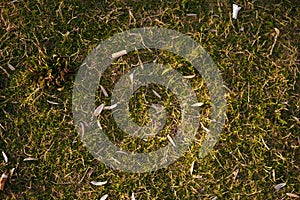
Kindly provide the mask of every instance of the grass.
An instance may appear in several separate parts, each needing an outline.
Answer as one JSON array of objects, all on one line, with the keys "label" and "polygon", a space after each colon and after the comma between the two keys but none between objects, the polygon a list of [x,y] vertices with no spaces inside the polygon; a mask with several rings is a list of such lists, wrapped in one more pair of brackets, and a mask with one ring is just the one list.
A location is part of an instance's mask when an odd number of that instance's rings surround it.
[{"label": "grass", "polygon": [[[98,199],[105,194],[109,194],[108,199],[129,199],[133,191],[137,199],[211,199],[215,197],[219,199],[293,199],[286,193],[291,193],[300,196],[300,134],[299,130],[300,84],[299,71],[300,17],[299,6],[291,1],[235,1],[242,8],[236,21],[231,19],[232,1],[137,1],[72,1],[21,1],[1,1],[0,30],[0,148],[8,155],[9,163],[0,162],[0,172],[8,173],[13,167],[15,170],[6,183],[4,191],[0,191],[0,199]],[[121,31],[148,26],[153,26],[173,29],[188,35],[199,43],[211,56],[222,73],[222,77],[227,88],[227,119],[220,140],[209,155],[202,159],[196,157],[201,142],[196,142],[184,156],[168,167],[155,172],[132,174],[114,170],[107,167],[92,156],[83,145],[74,127],[72,116],[72,90],[77,70],[91,50],[104,40]],[[102,80],[110,95],[112,87],[110,83],[139,62],[134,54],[118,59],[114,66],[119,70],[112,76],[113,71],[108,71],[107,76]],[[191,68],[185,67],[184,62],[175,56],[159,50],[154,55],[139,51],[141,62],[152,62],[156,57],[160,63],[173,63],[181,73],[188,73]],[[123,144],[130,150],[151,150],[168,142],[164,133],[159,138],[155,138],[142,149],[138,149],[140,141],[125,139]],[[209,102],[207,90],[200,76],[191,81],[200,101]],[[108,111],[101,120],[111,132],[107,133],[114,142],[122,142],[120,130],[118,135],[114,135],[115,126]],[[103,181],[109,180],[105,186],[92,186],[89,181]],[[281,182],[287,184],[277,192],[273,187]],[[136,93],[132,102],[143,99],[142,93]],[[145,113],[145,105],[141,102],[137,107],[141,113]],[[208,116],[209,106],[203,110],[203,120]],[[23,161],[28,157],[38,158],[38,161]],[[195,160],[193,176],[188,171]],[[143,120],[143,115],[136,115],[135,121]],[[110,99],[99,96],[99,101],[107,101]],[[196,17],[187,16],[188,13],[197,13]],[[199,141],[204,132],[199,130]],[[10,70],[8,64],[12,65],[16,70]],[[57,106],[46,101],[58,102]],[[163,95],[163,90],[158,91]]]}]

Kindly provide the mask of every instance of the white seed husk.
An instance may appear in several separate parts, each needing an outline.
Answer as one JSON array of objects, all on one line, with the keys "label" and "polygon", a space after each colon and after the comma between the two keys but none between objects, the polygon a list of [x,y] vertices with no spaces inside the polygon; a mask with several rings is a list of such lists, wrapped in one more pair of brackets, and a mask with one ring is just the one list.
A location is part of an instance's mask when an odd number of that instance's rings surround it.
[{"label": "white seed husk", "polygon": [[193,161],[190,169],[190,174],[192,175],[193,174],[194,166],[195,161]]},{"label": "white seed husk", "polygon": [[93,185],[98,186],[102,186],[108,183],[106,182],[108,181],[99,182],[93,181],[89,182]]},{"label": "white seed husk", "polygon": [[7,65],[10,69],[10,70],[14,71],[16,69],[9,63],[7,63]]},{"label": "white seed husk", "polygon": [[96,108],[94,112],[94,116],[96,116],[97,117],[102,111],[104,107],[104,104],[102,104]]},{"label": "white seed husk", "polygon": [[275,190],[279,190],[280,189],[286,185],[286,183],[282,183],[278,184],[274,186]]},{"label": "white seed husk", "polygon": [[47,100],[48,103],[54,105],[58,105],[59,103],[53,101]]},{"label": "white seed husk", "polygon": [[2,153],[5,163],[8,163],[8,158],[5,152],[3,150]]},{"label": "white seed husk", "polygon": [[168,139],[175,148],[176,146],[176,145],[171,136],[168,134],[167,137]]},{"label": "white seed husk", "polygon": [[101,85],[100,84],[100,88],[105,97],[108,97],[108,94],[105,88]]},{"label": "white seed husk", "polygon": [[105,106],[104,109],[109,110],[113,109],[117,107],[118,103],[117,103],[115,104],[114,104],[110,106]]},{"label": "white seed husk", "polygon": [[37,158],[29,157],[27,158],[26,158],[22,161],[37,161],[38,159]]},{"label": "white seed husk", "polygon": [[108,196],[108,194],[103,195],[100,199],[101,200],[106,200]]},{"label": "white seed husk", "polygon": [[183,78],[190,79],[195,77],[197,75],[194,74],[192,75],[183,76]]},{"label": "white seed husk", "polygon": [[193,107],[200,107],[205,104],[203,102],[199,102],[191,105]]}]

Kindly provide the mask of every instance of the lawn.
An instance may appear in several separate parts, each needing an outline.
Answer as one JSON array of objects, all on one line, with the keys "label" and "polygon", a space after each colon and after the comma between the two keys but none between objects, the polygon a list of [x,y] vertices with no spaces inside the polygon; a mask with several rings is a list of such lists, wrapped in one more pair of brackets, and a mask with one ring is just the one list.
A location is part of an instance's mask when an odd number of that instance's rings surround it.
[{"label": "lawn", "polygon": [[[0,157],[0,175],[5,172],[8,176],[3,192],[0,190],[0,199],[99,199],[107,194],[107,199],[133,199],[132,194],[140,200],[171,199],[300,199],[300,58],[299,54],[300,38],[300,8],[297,2],[288,0],[278,1],[249,0],[225,1],[216,0],[150,1],[131,0],[99,1],[65,0],[55,1],[41,0],[37,1],[13,0],[4,0],[0,4],[0,148],[5,155]],[[171,29],[187,35],[201,45],[209,54],[218,68],[223,81],[227,101],[226,120],[218,141],[211,152],[204,158],[199,157],[199,150],[205,134],[205,126],[209,125],[210,107],[209,91],[203,78],[199,75],[189,79],[199,102],[205,102],[200,109],[200,121],[204,126],[199,126],[195,140],[186,152],[176,162],[156,171],[141,173],[131,173],[113,169],[105,165],[89,152],[74,124],[72,109],[72,96],[76,75],[83,61],[99,43],[121,32],[141,27],[155,27]],[[163,104],[168,114],[167,128],[147,141],[130,137],[116,125],[111,110],[104,110],[98,119],[110,140],[125,150],[135,152],[144,152],[153,151],[169,143],[167,135],[171,133],[182,115],[178,109],[178,102],[172,93],[166,94],[164,89],[157,85],[142,88],[131,97],[131,109],[135,111],[132,117],[136,123],[143,125],[149,122],[148,103]],[[100,87],[96,94],[95,105],[99,105],[103,102],[109,104],[114,85],[123,74],[143,63],[159,63],[169,66],[185,76],[195,72],[192,65],[179,56],[163,50],[150,51],[145,49],[132,52],[117,58],[105,72],[99,82],[109,95],[104,95]],[[237,19],[232,19],[232,2],[241,7]],[[100,186],[94,185],[92,181],[108,183]],[[147,90],[158,91],[149,95]]]}]

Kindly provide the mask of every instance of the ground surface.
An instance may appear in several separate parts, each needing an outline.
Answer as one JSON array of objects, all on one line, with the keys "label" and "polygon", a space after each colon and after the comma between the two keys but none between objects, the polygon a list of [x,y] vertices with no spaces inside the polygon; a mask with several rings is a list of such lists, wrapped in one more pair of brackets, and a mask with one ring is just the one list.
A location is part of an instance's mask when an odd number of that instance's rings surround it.
[{"label": "ground surface", "polygon": [[[242,8],[236,21],[231,18],[232,6],[231,1],[176,1],[172,2],[158,1],[109,1],[32,1],[14,0],[0,3],[0,148],[7,154],[9,162],[0,161],[0,172],[9,173],[11,169],[16,168],[6,183],[4,191],[0,191],[0,199],[98,199],[108,193],[108,199],[129,199],[133,191],[137,199],[220,199],[290,199],[300,197],[300,130],[300,78],[299,74],[300,16],[299,3],[292,1],[236,1]],[[89,53],[97,44],[115,34],[132,28],[151,26],[173,29],[188,35],[204,47],[214,60],[221,72],[224,83],[227,87],[227,119],[220,140],[209,155],[203,159],[197,158],[197,150],[200,144],[196,142],[186,154],[176,162],[168,167],[151,173],[133,174],[112,170],[93,158],[80,141],[72,120],[72,88],[78,68]],[[142,62],[151,62],[157,58],[159,63],[169,61],[183,73],[191,68],[180,67],[180,59],[159,51],[154,56],[141,52],[140,58]],[[193,85],[200,101],[208,101],[204,83],[199,77],[193,80]],[[119,69],[115,74],[120,75],[121,69],[126,70],[140,61],[126,56],[117,60]],[[126,140],[122,144],[134,150],[139,148],[137,141]],[[114,131],[108,131],[111,139],[121,143],[121,137],[114,135]],[[90,181],[107,181],[105,186],[93,186]],[[109,79],[112,75],[108,73],[103,83],[109,92]],[[102,122],[111,130],[112,122],[103,117]],[[143,118],[143,106],[139,106],[142,114],[135,116],[137,122]],[[287,184],[277,191],[274,187],[282,183]],[[166,137],[162,136],[157,142],[167,143]],[[142,99],[141,94],[135,94],[136,102]],[[194,167],[192,176],[189,171],[194,161]],[[204,109],[203,121],[208,114]],[[28,157],[38,159],[26,161]],[[199,137],[204,133],[200,128]],[[198,16],[188,16],[192,13]]]}]

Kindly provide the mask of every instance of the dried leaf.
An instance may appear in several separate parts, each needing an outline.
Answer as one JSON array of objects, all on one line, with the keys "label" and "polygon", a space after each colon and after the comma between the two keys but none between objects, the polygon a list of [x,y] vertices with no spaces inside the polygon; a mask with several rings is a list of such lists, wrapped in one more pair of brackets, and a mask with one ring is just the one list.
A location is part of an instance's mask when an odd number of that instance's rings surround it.
[{"label": "dried leaf", "polygon": [[102,104],[96,108],[94,112],[94,116],[96,116],[97,117],[102,111],[104,107],[104,104]]},{"label": "dried leaf", "polygon": [[5,152],[3,150],[2,153],[5,163],[8,163],[8,158]]},{"label": "dried leaf", "polygon": [[101,182],[91,181],[90,183],[93,185],[97,186],[101,186],[107,184],[107,181]]},{"label": "dried leaf", "polygon": [[101,200],[106,200],[108,196],[108,194],[103,195],[100,199]]},{"label": "dried leaf", "polygon": [[167,137],[168,139],[175,148],[176,146],[176,145],[171,136],[168,134]]},{"label": "dried leaf", "polygon": [[286,193],[287,196],[295,198],[300,198],[300,196],[297,195],[292,193]]},{"label": "dried leaf", "polygon": [[200,107],[205,104],[203,102],[199,102],[191,105],[193,107]]},{"label": "dried leaf", "polygon": [[112,54],[112,58],[115,59],[122,56],[127,54],[127,51],[125,50],[123,50]]},{"label": "dried leaf", "polygon": [[286,185],[286,183],[282,183],[278,184],[274,186],[275,190],[279,190],[280,189]]},{"label": "dried leaf", "polygon": [[212,200],[217,200],[218,197],[216,195],[213,199],[212,197]]},{"label": "dried leaf", "polygon": [[114,104],[110,106],[105,106],[104,109],[109,110],[113,109],[117,107],[118,103],[117,103],[115,104]]},{"label": "dried leaf", "polygon": [[22,161],[37,161],[38,159],[37,158],[29,157],[27,158],[26,158]]}]

